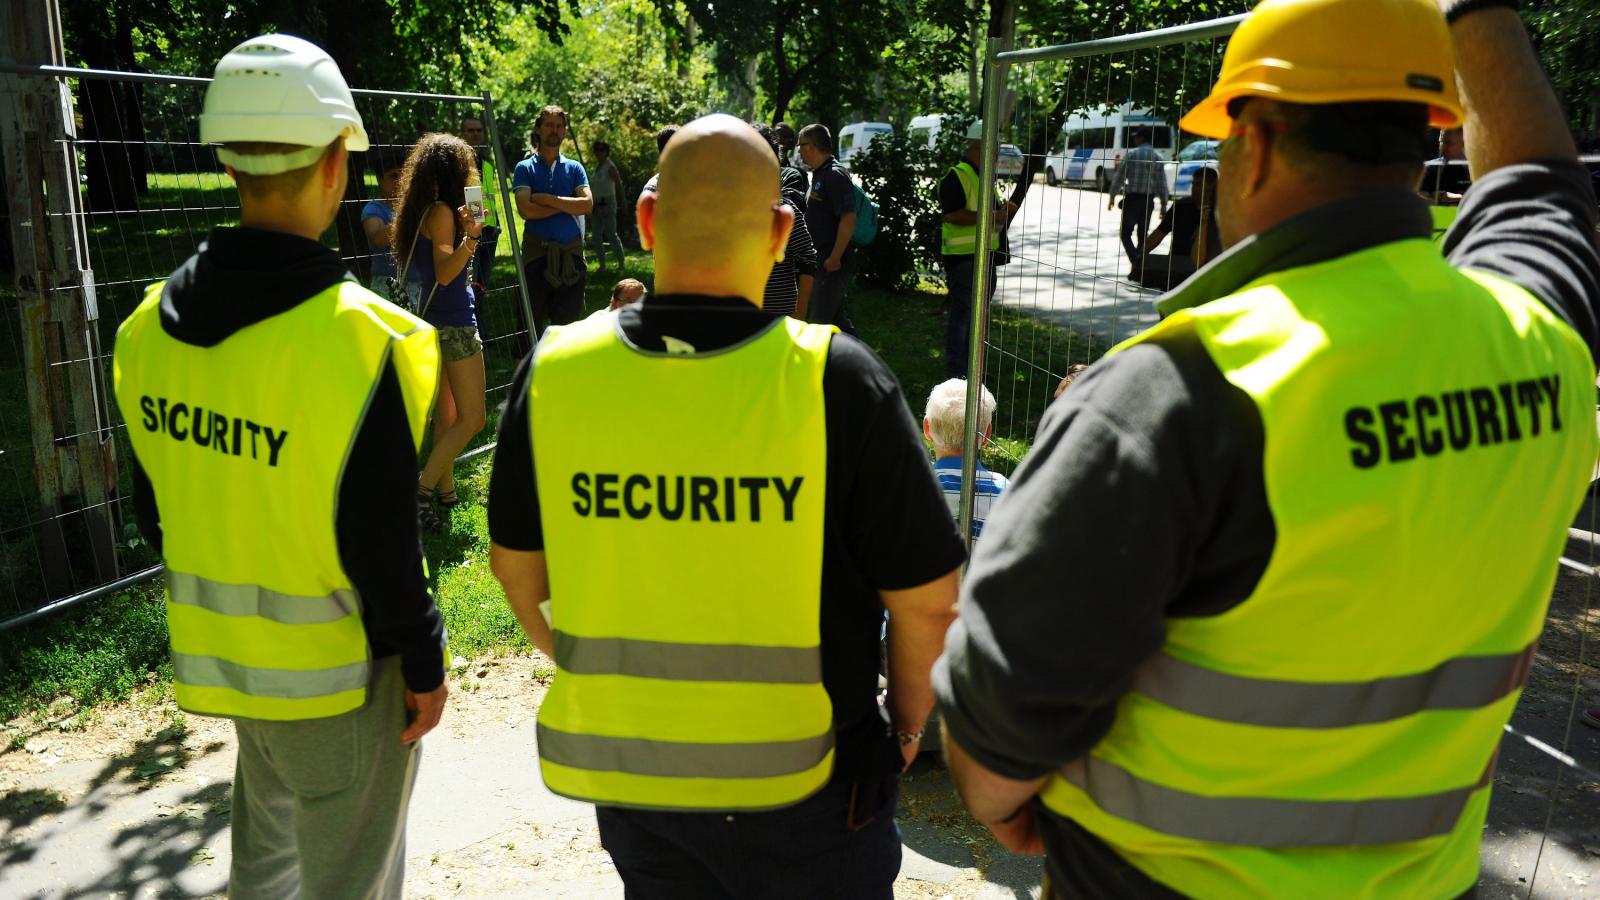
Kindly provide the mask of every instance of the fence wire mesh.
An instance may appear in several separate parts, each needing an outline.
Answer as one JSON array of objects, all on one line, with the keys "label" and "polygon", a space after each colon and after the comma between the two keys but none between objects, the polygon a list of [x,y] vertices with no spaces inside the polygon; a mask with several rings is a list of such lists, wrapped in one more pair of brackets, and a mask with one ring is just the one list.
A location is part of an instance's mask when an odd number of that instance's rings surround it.
[{"label": "fence wire mesh", "polygon": [[[0,253],[7,315],[0,317],[0,631],[70,602],[101,596],[155,573],[160,559],[139,537],[129,502],[131,455],[125,427],[110,396],[110,361],[116,329],[152,286],[181,265],[216,226],[238,224],[238,194],[211,147],[200,141],[198,124],[207,78],[10,66],[1,78],[60,84],[73,115],[59,133],[40,135],[25,153],[63,153],[76,166],[77,195],[69,205],[40,198],[36,207],[77,241],[93,287],[85,352],[61,354],[29,372],[29,317],[14,287],[17,274],[11,253]],[[518,221],[509,197],[510,166],[521,157],[519,136],[496,133],[490,97],[355,90],[355,101],[372,144],[368,153],[351,154],[351,182],[334,227],[323,237],[358,278],[383,294],[383,282],[371,278],[374,259],[387,252],[370,246],[362,226],[364,206],[398,200],[383,196],[374,163],[386,152],[403,157],[425,132],[461,133],[464,118],[476,118],[486,125],[488,145],[478,151],[491,158],[498,183],[484,185],[498,205],[499,238],[484,241],[473,277],[483,288],[477,308],[490,409],[502,403],[529,340],[513,224]],[[66,444],[101,437],[112,442],[104,500],[83,503],[84,493],[67,499],[65,509],[53,512],[45,500],[37,457],[40,442]],[[68,415],[75,379],[92,379],[99,388],[97,417]],[[41,397],[30,398],[30,385],[38,387],[54,417],[40,421]],[[493,440],[493,429],[485,429],[468,448],[468,454]],[[49,306],[66,287],[45,287],[43,304]],[[8,181],[6,192],[38,190]],[[97,532],[108,529],[109,541],[96,541]]]},{"label": "fence wire mesh", "polygon": [[[976,404],[968,403],[968,450],[980,444],[983,465],[1008,475],[1023,461],[1037,434],[1041,418],[1069,374],[1158,322],[1155,301],[1194,270],[1196,250],[1214,226],[1196,188],[1218,167],[1219,143],[1180,131],[1177,121],[1215,82],[1228,37],[1243,15],[1209,22],[1052,48],[1017,50],[991,45],[985,95],[986,112],[997,111],[995,127],[985,129],[985,155],[997,153],[991,197],[1021,202],[1010,222],[995,217],[1006,238],[989,301],[981,305],[974,290],[973,356],[997,402],[990,440],[982,445]],[[1540,651],[1501,747],[1483,846],[1481,897],[1593,896],[1600,872],[1600,708],[1594,710],[1593,728],[1580,727],[1590,706],[1600,707],[1600,681],[1590,663],[1595,622],[1596,502],[1592,488],[1564,551]],[[1141,203],[1127,198],[1137,180],[1122,163],[1142,129],[1160,158],[1161,184],[1140,185],[1157,195],[1145,219]],[[1445,202],[1450,171],[1464,178],[1463,162],[1432,162],[1422,192]],[[962,507],[970,517],[974,478],[964,478]],[[1463,607],[1485,598],[1461,597]]]}]

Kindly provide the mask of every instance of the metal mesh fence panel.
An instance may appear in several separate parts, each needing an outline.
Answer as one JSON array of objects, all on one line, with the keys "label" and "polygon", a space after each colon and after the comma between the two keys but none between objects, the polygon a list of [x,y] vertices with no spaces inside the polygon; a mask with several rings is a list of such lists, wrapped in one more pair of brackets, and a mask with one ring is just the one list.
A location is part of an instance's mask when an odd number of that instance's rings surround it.
[{"label": "metal mesh fence panel", "polygon": [[[1218,166],[1219,144],[1178,128],[1180,115],[1207,94],[1218,73],[1228,37],[1243,15],[1193,25],[1036,50],[1013,50],[991,42],[985,89],[984,175],[978,209],[1009,198],[1021,204],[1009,221],[996,212],[992,226],[1006,236],[1004,262],[994,269],[992,299],[984,300],[982,284],[973,291],[972,367],[997,400],[991,440],[982,442],[975,388],[969,393],[962,526],[971,535],[973,459],[1007,475],[1027,456],[1042,417],[1070,374],[1158,322],[1155,301],[1221,248],[1203,246],[1211,226],[1200,186]],[[1592,896],[1600,879],[1600,685],[1593,665],[1598,516],[1592,487],[1564,550],[1539,653],[1499,751],[1495,782],[1483,841],[1480,897]],[[1144,130],[1159,159],[1160,184],[1134,175],[1123,162]],[[1430,163],[1421,193],[1444,202],[1452,168],[1461,177],[1464,161]],[[1142,193],[1156,195],[1149,207],[1128,197]],[[1463,609],[1486,598],[1461,597]]]},{"label": "metal mesh fence panel", "polygon": [[[39,67],[8,67],[2,78],[57,84],[72,113],[59,133],[38,135],[23,153],[61,154],[76,167],[77,191],[70,204],[42,197],[35,206],[80,243],[91,296],[84,352],[56,354],[43,363],[26,346],[31,333],[26,308],[19,311],[12,270],[0,284],[9,315],[0,316],[0,630],[70,603],[103,595],[159,571],[159,558],[138,536],[129,502],[131,458],[125,427],[110,396],[111,353],[118,324],[141,302],[146,290],[180,266],[216,226],[238,224],[238,193],[210,147],[200,142],[198,120],[208,79]],[[516,137],[495,133],[490,97],[355,90],[355,100],[372,143],[370,152],[352,155],[350,188],[325,242],[336,249],[357,278],[384,294],[382,281],[371,279],[373,261],[382,251],[369,245],[361,223],[367,203],[397,200],[382,196],[373,163],[385,151],[403,157],[422,135],[431,132],[459,133],[464,117],[483,120],[498,183],[483,186],[497,200],[500,236],[482,252],[472,278],[483,288],[477,305],[490,409],[503,401],[528,338],[516,238],[509,186]],[[41,498],[38,443],[79,441],[99,435],[112,443],[105,496],[96,503],[85,502],[87,491],[69,499],[65,510],[49,510]],[[80,376],[91,376],[100,387],[98,417],[82,417],[66,396]],[[94,541],[96,527],[110,528],[109,560]],[[494,438],[486,428],[468,449],[481,448]],[[34,189],[7,181],[7,193]]]}]

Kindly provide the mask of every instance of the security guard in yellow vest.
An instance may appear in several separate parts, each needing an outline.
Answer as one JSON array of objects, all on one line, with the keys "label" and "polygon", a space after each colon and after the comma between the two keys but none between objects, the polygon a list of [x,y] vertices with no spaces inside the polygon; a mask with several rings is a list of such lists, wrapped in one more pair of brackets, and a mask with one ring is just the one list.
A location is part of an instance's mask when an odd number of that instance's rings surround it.
[{"label": "security guard in yellow vest", "polygon": [[[941,218],[941,259],[948,287],[945,368],[947,378],[965,377],[968,365],[973,279],[978,257],[976,253],[980,170],[982,165],[981,146],[982,123],[980,119],[971,123],[966,131],[967,147],[965,156],[944,175],[937,187]],[[986,256],[990,270],[988,293],[992,298],[995,286],[995,266],[1004,261],[1005,228],[1017,210],[1017,204],[1007,201],[997,205],[994,232]]]},{"label": "security guard in yellow vest", "polygon": [[367,149],[368,140],[342,75],[325,51],[299,38],[265,34],[224,55],[206,92],[199,130],[240,187],[240,227],[214,229],[192,258],[151,288],[118,330],[114,358],[115,393],[134,453],[133,502],[141,531],[164,554],[176,701],[185,711],[235,719],[239,746],[233,798],[231,897],[400,897],[402,892],[405,815],[417,766],[417,741],[438,722],[446,699],[444,625],[429,591],[411,501],[416,455],[438,379],[438,342],[432,328],[355,283],[337,253],[319,243],[345,193],[348,151]]},{"label": "security guard in yellow vest", "polygon": [[[1443,13],[1431,0],[1265,0],[1230,40],[1217,86],[1181,123],[1186,131],[1227,140],[1220,157],[1219,222],[1226,251],[1161,303],[1165,321],[1110,353],[1048,410],[1030,454],[986,525],[985,540],[969,569],[960,615],[935,674],[954,777],[970,809],[1012,850],[1047,853],[1046,876],[1056,896],[1455,897],[1472,891],[1500,736],[1533,658],[1567,527],[1593,471],[1597,447],[1592,395],[1600,257],[1590,239],[1596,207],[1562,115],[1509,0],[1461,0]],[[1476,182],[1439,253],[1419,187],[1427,126],[1452,127],[1464,119]]]},{"label": "security guard in yellow vest", "polygon": [[[738,119],[718,114],[678,130],[662,154],[658,190],[638,204],[640,231],[655,254],[657,292],[637,304],[549,330],[518,376],[501,425],[489,503],[492,562],[525,632],[558,666],[539,713],[538,748],[544,784],[561,795],[596,803],[600,834],[631,896],[718,898],[890,897],[901,854],[893,823],[898,774],[915,755],[933,699],[929,673],[950,621],[961,552],[917,430],[891,374],[863,344],[831,327],[762,312],[763,287],[786,243],[794,210],[780,201],[776,159],[760,136]],[[878,704],[878,637],[885,608],[891,610],[889,696]]]}]

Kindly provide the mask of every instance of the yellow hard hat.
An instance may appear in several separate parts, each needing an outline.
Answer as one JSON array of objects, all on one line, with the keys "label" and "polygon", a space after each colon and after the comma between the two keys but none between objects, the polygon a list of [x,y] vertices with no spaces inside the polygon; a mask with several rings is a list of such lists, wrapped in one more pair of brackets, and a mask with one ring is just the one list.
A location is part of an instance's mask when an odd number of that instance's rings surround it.
[{"label": "yellow hard hat", "polygon": [[1454,77],[1454,50],[1448,27],[1435,0],[1264,0],[1238,28],[1228,44],[1220,75],[1209,96],[1180,120],[1182,130],[1215,139],[1228,138],[1233,127],[1227,104],[1238,97],[1263,97],[1298,104],[1319,104],[1388,101],[1428,105],[1430,127],[1454,128],[1464,117]]}]

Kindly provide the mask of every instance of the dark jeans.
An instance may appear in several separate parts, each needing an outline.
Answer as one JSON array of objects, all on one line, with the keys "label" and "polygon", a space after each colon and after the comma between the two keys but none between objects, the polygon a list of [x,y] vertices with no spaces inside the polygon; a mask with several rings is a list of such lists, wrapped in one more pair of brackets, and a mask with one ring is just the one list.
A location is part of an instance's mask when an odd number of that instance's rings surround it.
[{"label": "dark jeans", "polygon": [[571,285],[552,286],[545,278],[546,259],[541,258],[527,263],[525,267],[525,276],[536,330],[530,332],[520,303],[515,305],[519,333],[514,343],[516,355],[519,360],[528,353],[537,337],[550,325],[564,325],[582,318],[587,277],[586,262],[579,260],[579,278]]},{"label": "dark jeans", "polygon": [[806,318],[808,322],[837,325],[843,332],[854,336],[858,334],[845,309],[846,293],[852,277],[855,265],[854,254],[847,254],[837,272],[828,272],[821,265],[815,275]]},{"label": "dark jeans", "polygon": [[[1154,196],[1147,194],[1130,193],[1125,196],[1122,209],[1120,233],[1121,240],[1130,262],[1138,267],[1148,231],[1149,222],[1154,202]],[[1138,239],[1137,245],[1129,238],[1136,230]]]},{"label": "dark jeans", "polygon": [[[960,257],[947,257],[947,279],[949,291],[945,349],[945,378],[967,378],[969,361],[973,280],[976,267],[972,256]],[[991,302],[995,293],[997,269],[991,265],[987,293]]]},{"label": "dark jeans", "polygon": [[898,794],[898,776],[856,785],[838,783],[789,808],[759,813],[677,813],[595,807],[601,838],[623,881],[627,900],[748,900],[818,900],[822,898],[890,900],[901,863],[900,835],[894,820]]}]

